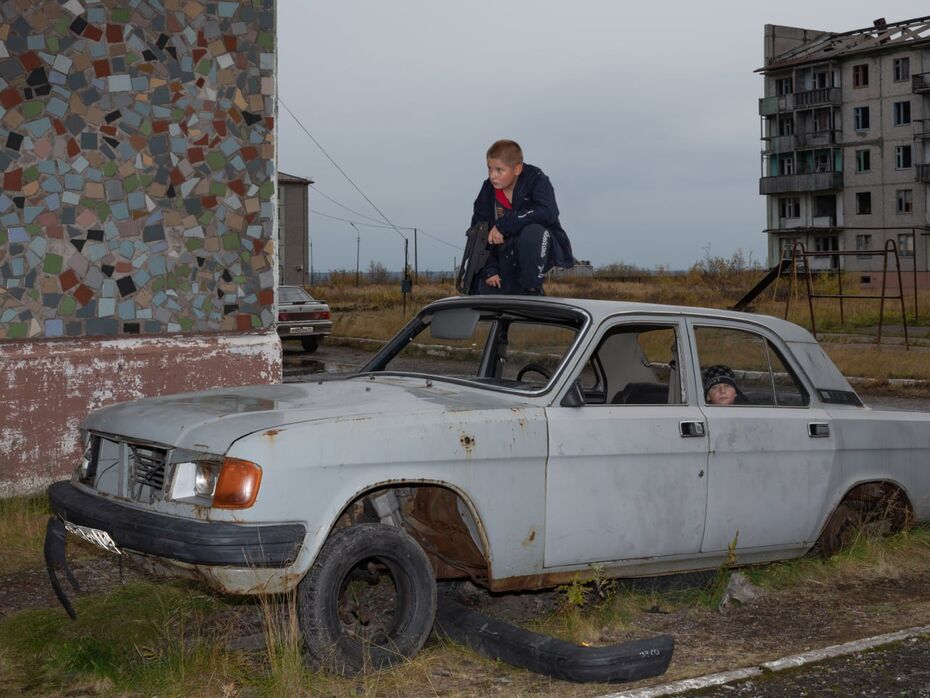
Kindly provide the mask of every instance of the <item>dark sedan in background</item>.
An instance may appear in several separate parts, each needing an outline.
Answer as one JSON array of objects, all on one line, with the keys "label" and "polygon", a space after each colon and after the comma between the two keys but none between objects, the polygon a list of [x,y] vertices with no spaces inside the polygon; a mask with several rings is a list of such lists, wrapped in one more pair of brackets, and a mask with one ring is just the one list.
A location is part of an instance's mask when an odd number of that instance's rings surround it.
[{"label": "dark sedan in background", "polygon": [[315,352],[326,336],[331,333],[332,324],[329,306],[324,302],[315,299],[302,288],[295,286],[279,286],[278,291],[278,302],[277,331],[281,339],[299,339],[305,351]]}]

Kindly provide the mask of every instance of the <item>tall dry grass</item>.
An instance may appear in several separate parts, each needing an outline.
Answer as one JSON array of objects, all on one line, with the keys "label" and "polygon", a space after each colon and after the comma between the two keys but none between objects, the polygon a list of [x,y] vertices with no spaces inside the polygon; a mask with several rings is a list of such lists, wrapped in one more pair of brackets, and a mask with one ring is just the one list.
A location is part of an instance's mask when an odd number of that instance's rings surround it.
[{"label": "tall dry grass", "polygon": [[[608,278],[597,276],[557,276],[546,282],[548,296],[631,301],[727,309],[731,307],[766,273],[760,266],[747,263],[737,256],[733,259],[707,258],[685,273],[645,272],[635,275],[625,268],[623,278]],[[813,301],[817,329],[827,351],[844,374],[884,380],[896,378],[930,379],[930,367],[926,347],[912,347],[910,352],[887,343],[880,347],[863,344],[861,337],[854,340],[857,346],[845,345],[842,337],[823,338],[823,334],[874,335],[879,319],[879,301],[851,298],[844,300],[842,318],[838,299],[817,299]],[[420,307],[432,301],[456,294],[451,282],[415,285],[404,312],[402,294],[398,283],[363,283],[355,288],[353,276],[349,284],[346,279],[312,288],[313,293],[329,302],[333,310],[335,337],[359,337],[385,340],[397,332]],[[753,312],[784,318],[790,287],[788,279],[781,279],[776,288],[770,287],[753,302]],[[808,329],[812,327],[804,278],[799,278],[792,294],[788,319]],[[918,312],[915,318],[913,292],[905,287],[905,306],[908,324],[930,325],[930,291],[920,291],[917,300]],[[901,334],[900,301],[885,300],[885,336]],[[836,293],[840,280],[835,276],[815,279],[814,292],[821,294]],[[844,278],[843,289],[850,293],[852,280]]]},{"label": "tall dry grass", "polygon": [[25,497],[0,498],[0,549],[3,553],[0,557],[0,574],[6,574],[42,565],[42,547],[46,525],[50,515],[50,511],[47,496],[43,494]]}]

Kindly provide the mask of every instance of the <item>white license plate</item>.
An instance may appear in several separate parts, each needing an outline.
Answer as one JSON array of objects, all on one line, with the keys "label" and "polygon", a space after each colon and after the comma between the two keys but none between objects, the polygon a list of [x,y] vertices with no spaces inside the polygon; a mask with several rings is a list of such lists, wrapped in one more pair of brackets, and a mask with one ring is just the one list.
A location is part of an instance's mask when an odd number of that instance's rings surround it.
[{"label": "white license plate", "polygon": [[78,525],[65,521],[64,524],[67,531],[80,537],[90,543],[100,547],[112,553],[122,554],[109,534],[105,531],[93,528]]},{"label": "white license plate", "polygon": [[311,334],[315,331],[312,327],[292,327],[288,329],[290,334]]}]

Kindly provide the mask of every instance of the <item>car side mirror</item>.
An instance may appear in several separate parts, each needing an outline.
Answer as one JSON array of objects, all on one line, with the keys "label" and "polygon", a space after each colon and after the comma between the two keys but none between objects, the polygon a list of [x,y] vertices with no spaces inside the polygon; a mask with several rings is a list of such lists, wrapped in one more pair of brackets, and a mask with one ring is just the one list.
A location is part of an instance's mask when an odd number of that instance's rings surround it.
[{"label": "car side mirror", "polygon": [[584,406],[586,402],[580,379],[575,379],[561,401],[560,405],[564,407],[579,407]]}]

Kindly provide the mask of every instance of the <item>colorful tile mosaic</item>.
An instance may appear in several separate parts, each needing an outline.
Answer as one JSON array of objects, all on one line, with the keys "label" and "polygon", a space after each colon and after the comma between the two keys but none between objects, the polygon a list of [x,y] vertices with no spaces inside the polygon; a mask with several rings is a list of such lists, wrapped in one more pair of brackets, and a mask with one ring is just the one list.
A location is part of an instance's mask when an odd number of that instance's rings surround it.
[{"label": "colorful tile mosaic", "polygon": [[201,2],[185,0],[0,0],[0,339],[12,339],[234,331],[268,327],[273,323],[274,247],[272,232],[274,184],[274,1]]}]

